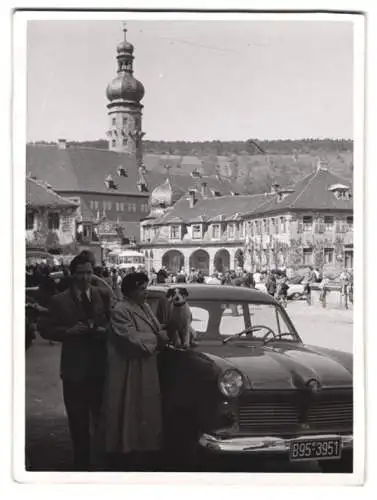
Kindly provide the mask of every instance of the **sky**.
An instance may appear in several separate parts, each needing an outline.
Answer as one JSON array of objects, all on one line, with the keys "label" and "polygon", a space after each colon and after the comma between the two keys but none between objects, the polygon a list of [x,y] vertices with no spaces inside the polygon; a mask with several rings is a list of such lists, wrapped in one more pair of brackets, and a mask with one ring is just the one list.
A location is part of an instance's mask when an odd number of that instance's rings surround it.
[{"label": "sky", "polygon": [[[134,20],[127,23],[127,39],[135,46],[134,75],[145,87],[143,126],[147,140],[183,140],[190,141],[221,140],[325,138],[353,138],[353,27],[350,21],[154,21]],[[105,138],[108,125],[106,87],[116,75],[116,46],[123,38],[121,21],[70,21],[35,20],[28,22],[27,64],[27,141],[55,141],[59,138],[81,141]]]}]

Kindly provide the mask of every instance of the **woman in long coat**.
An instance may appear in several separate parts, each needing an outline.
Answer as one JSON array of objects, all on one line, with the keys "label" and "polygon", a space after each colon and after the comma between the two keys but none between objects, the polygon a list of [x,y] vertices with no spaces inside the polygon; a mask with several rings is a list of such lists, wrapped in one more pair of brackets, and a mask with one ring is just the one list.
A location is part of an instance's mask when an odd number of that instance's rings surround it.
[{"label": "woman in long coat", "polygon": [[112,312],[108,346],[108,369],[104,403],[104,438],[105,452],[118,459],[125,454],[143,454],[144,458],[162,448],[162,422],[160,389],[157,362],[157,352],[168,341],[167,336],[149,306],[145,301],[148,278],[144,273],[133,273],[126,276],[122,282],[123,300],[117,303]]}]

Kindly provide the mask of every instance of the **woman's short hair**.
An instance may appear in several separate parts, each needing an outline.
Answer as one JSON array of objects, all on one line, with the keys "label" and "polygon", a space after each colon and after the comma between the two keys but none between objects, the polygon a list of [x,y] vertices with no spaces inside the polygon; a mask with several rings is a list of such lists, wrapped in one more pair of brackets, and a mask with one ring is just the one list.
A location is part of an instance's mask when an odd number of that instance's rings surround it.
[{"label": "woman's short hair", "polygon": [[142,285],[149,282],[148,276],[143,272],[135,272],[126,275],[122,280],[121,289],[123,295],[127,296],[131,294],[135,291]]}]

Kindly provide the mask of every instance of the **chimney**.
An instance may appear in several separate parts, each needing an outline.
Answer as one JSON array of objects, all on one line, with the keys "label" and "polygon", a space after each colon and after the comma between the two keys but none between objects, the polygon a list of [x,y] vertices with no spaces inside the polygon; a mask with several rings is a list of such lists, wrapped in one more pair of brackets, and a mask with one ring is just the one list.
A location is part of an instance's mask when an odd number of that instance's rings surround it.
[{"label": "chimney", "polygon": [[67,148],[67,143],[66,139],[58,139],[58,148],[63,150]]},{"label": "chimney", "polygon": [[195,190],[189,190],[189,204],[190,208],[193,208],[196,202]]},{"label": "chimney", "polygon": [[204,199],[207,195],[207,182],[203,181],[201,184],[201,194]]}]

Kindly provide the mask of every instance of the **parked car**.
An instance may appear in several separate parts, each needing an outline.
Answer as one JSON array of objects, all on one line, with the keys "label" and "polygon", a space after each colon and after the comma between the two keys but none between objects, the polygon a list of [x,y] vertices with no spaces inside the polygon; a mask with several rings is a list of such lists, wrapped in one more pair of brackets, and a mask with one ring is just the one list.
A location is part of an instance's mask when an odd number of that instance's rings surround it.
[{"label": "parked car", "polygon": [[[304,344],[285,310],[271,296],[253,289],[212,285],[210,295],[206,285],[185,285],[189,294],[188,301],[193,317],[192,326],[197,332],[196,346],[187,350],[167,347],[160,355],[160,370],[166,442],[184,449],[198,460],[202,457],[229,454],[248,454],[255,457],[276,456],[295,462],[318,461],[324,472],[352,472],[353,454],[353,393],[352,354]],[[163,324],[169,320],[165,286],[150,286],[148,296],[148,302]]]},{"label": "parked car", "polygon": [[[289,280],[288,283],[289,287],[287,291],[287,300],[299,300],[305,297],[304,288],[305,290],[305,284],[303,283],[304,277],[299,278],[301,279]],[[267,289],[264,283],[256,283],[256,289],[262,292],[267,293]]]}]

